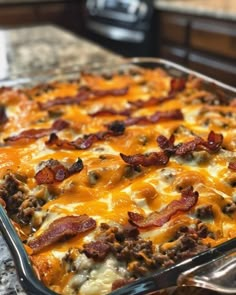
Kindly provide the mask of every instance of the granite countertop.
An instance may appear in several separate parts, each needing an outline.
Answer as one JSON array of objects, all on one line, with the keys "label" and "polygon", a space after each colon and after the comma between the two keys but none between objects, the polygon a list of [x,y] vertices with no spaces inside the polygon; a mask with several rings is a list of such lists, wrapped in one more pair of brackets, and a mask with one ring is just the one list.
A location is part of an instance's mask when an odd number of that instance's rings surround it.
[{"label": "granite countertop", "polygon": [[[45,25],[47,26],[41,26],[25,28],[4,30],[0,30],[0,80],[7,79],[20,75],[27,76],[32,71],[39,73],[49,68],[55,69],[61,66],[72,66],[87,63],[95,63],[121,61],[120,57],[82,38],[79,38],[72,34],[55,26]],[[25,294],[21,287],[16,274],[14,264],[8,249],[3,238],[0,233],[0,295],[23,295]]]},{"label": "granite countertop", "polygon": [[166,10],[174,12],[188,13],[194,15],[208,16],[216,18],[232,20],[236,20],[236,1],[234,0],[178,0],[157,0],[154,2],[156,8],[160,10]]},{"label": "granite countertop", "polygon": [[0,30],[0,80],[11,78],[20,74],[26,75],[30,72],[40,72],[50,68],[55,69],[62,66],[71,66],[88,63],[94,64],[95,63],[115,61],[121,59],[116,55],[108,51],[89,41],[78,37],[70,33],[55,26],[48,25],[14,29]]}]

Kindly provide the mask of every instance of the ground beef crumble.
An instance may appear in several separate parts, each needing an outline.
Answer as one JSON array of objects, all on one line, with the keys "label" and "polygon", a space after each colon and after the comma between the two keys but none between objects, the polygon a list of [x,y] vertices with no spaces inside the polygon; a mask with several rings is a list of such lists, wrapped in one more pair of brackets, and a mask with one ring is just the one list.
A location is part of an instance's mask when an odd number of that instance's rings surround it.
[{"label": "ground beef crumble", "polygon": [[177,231],[175,238],[175,242],[173,247],[170,247],[166,249],[162,245],[160,248],[160,252],[163,254],[168,256],[170,260],[171,260],[176,263],[177,262],[181,261],[181,260],[189,258],[201,252],[206,251],[209,247],[209,245],[206,245],[202,243],[201,238],[205,238],[208,234],[208,232],[207,228],[204,224],[200,223],[199,223],[195,229],[183,226]]},{"label": "ground beef crumble", "polygon": [[118,261],[127,262],[127,268],[132,278],[137,278],[147,274],[152,271],[160,269],[162,267],[167,267],[182,260],[193,256],[200,252],[207,250],[208,246],[203,244],[201,240],[209,234],[207,226],[203,223],[199,221],[195,229],[187,227],[181,227],[177,232],[173,239],[174,243],[173,244],[174,246],[167,249],[162,245],[159,250],[154,246],[151,240],[145,240],[140,237],[138,229],[131,225],[124,226],[121,230],[116,227],[111,227],[106,224],[101,224],[101,231],[97,237],[97,240],[84,245],[82,251],[88,258],[99,261],[104,260],[108,254],[113,254]]},{"label": "ground beef crumble", "polygon": [[[122,277],[112,282],[111,290],[115,290],[128,284],[139,278],[149,274],[160,269],[168,267],[208,249],[210,247],[202,243],[202,239],[211,235],[205,223],[199,220],[194,227],[181,226],[171,240],[157,247],[153,244],[151,240],[146,240],[142,239],[138,228],[132,225],[128,224],[122,227],[114,226],[110,226],[106,223],[102,223],[99,228],[92,241],[84,244],[81,248],[71,248],[63,259],[63,264],[67,272],[76,272],[85,276],[86,280],[90,280],[90,274],[94,268],[95,263],[100,270],[102,264],[106,265],[107,262],[113,259],[119,262],[116,266],[116,270]],[[128,271],[124,273],[119,271],[122,268]]]},{"label": "ground beef crumble", "polygon": [[39,210],[44,203],[44,200],[36,197],[29,194],[29,191],[26,184],[16,176],[12,174],[7,174],[4,178],[3,182],[0,186],[0,197],[5,203],[5,207],[8,213],[9,217],[13,219],[13,220],[22,224],[28,224],[30,221],[35,211],[35,210]]}]

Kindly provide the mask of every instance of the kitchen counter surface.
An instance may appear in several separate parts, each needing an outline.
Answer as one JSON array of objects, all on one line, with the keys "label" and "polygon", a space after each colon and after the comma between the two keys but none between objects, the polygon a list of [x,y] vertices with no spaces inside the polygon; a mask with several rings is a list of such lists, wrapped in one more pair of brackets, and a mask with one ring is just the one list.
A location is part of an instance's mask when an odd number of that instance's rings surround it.
[{"label": "kitchen counter surface", "polygon": [[[39,72],[51,68],[55,69],[65,65],[71,66],[78,64],[108,62],[120,61],[120,57],[94,44],[58,28],[58,27],[48,25],[45,26],[6,30],[0,30],[0,80],[9,78],[13,76],[17,76],[21,73],[27,76],[29,72],[34,71]],[[0,234],[0,295],[21,295],[25,294],[20,285],[16,275],[14,264],[4,240]]]},{"label": "kitchen counter surface", "polygon": [[82,38],[79,38],[72,34],[55,26],[47,25],[39,26],[25,28],[0,30],[0,80],[6,79],[21,74],[26,75],[30,72],[39,72],[51,68],[56,69],[62,65],[73,66],[79,64],[92,63],[92,64],[101,62],[119,60],[121,59],[114,54]]},{"label": "kitchen counter surface", "polygon": [[160,10],[166,10],[174,12],[188,13],[193,15],[197,15],[206,16],[217,18],[232,20],[236,21],[236,1],[234,0],[178,0],[155,0],[155,7]]}]

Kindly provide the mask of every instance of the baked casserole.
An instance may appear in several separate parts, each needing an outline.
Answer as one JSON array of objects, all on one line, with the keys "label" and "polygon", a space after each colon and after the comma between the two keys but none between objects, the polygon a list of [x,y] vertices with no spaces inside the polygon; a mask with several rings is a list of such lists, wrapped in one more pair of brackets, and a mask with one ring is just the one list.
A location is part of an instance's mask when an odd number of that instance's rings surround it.
[{"label": "baked casserole", "polygon": [[0,88],[0,139],[1,143],[0,164],[0,201],[12,220],[30,258],[34,269],[41,281],[50,289],[60,294],[75,295],[107,294],[136,280],[208,249],[236,236],[236,100],[227,98],[224,93],[207,89],[201,79],[192,76],[174,77],[161,68],[149,69],[136,67],[125,71],[115,72],[109,75],[83,72],[78,79],[50,82],[35,86],[18,89],[4,87]]}]

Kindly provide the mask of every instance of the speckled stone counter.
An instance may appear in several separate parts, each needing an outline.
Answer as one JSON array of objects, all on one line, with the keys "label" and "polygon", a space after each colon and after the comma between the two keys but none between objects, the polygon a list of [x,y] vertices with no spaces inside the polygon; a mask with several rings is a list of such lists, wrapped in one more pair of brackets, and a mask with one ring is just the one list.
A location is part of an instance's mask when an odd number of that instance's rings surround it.
[{"label": "speckled stone counter", "polygon": [[187,13],[195,15],[207,16],[217,18],[232,20],[236,20],[236,1],[234,0],[177,0],[157,0],[153,3],[155,3],[155,7],[160,10],[166,10],[176,12]]},{"label": "speckled stone counter", "polygon": [[15,269],[13,260],[12,259],[4,240],[3,239],[1,235],[0,236],[0,254],[1,252],[0,259],[0,294],[3,295],[16,295],[14,294],[21,295],[25,295],[25,293],[22,289],[18,280]]},{"label": "speckled stone counter", "polygon": [[92,64],[107,61],[113,61],[121,59],[114,54],[94,44],[56,27],[54,26],[46,25],[44,26],[40,26],[25,28],[4,30],[0,30],[0,79],[6,79],[19,74],[26,74],[29,72],[39,72],[51,68],[55,69],[62,66],[71,66],[79,64],[90,63]]},{"label": "speckled stone counter", "polygon": [[[29,75],[30,72],[39,72],[51,68],[55,69],[61,66],[70,66],[88,63],[112,62],[120,60],[120,57],[94,44],[58,28],[56,26],[45,26],[5,30],[0,30],[0,80],[9,78],[20,75]],[[0,233],[0,295],[21,295],[25,294],[20,285],[15,270],[14,263],[3,238]]]}]

